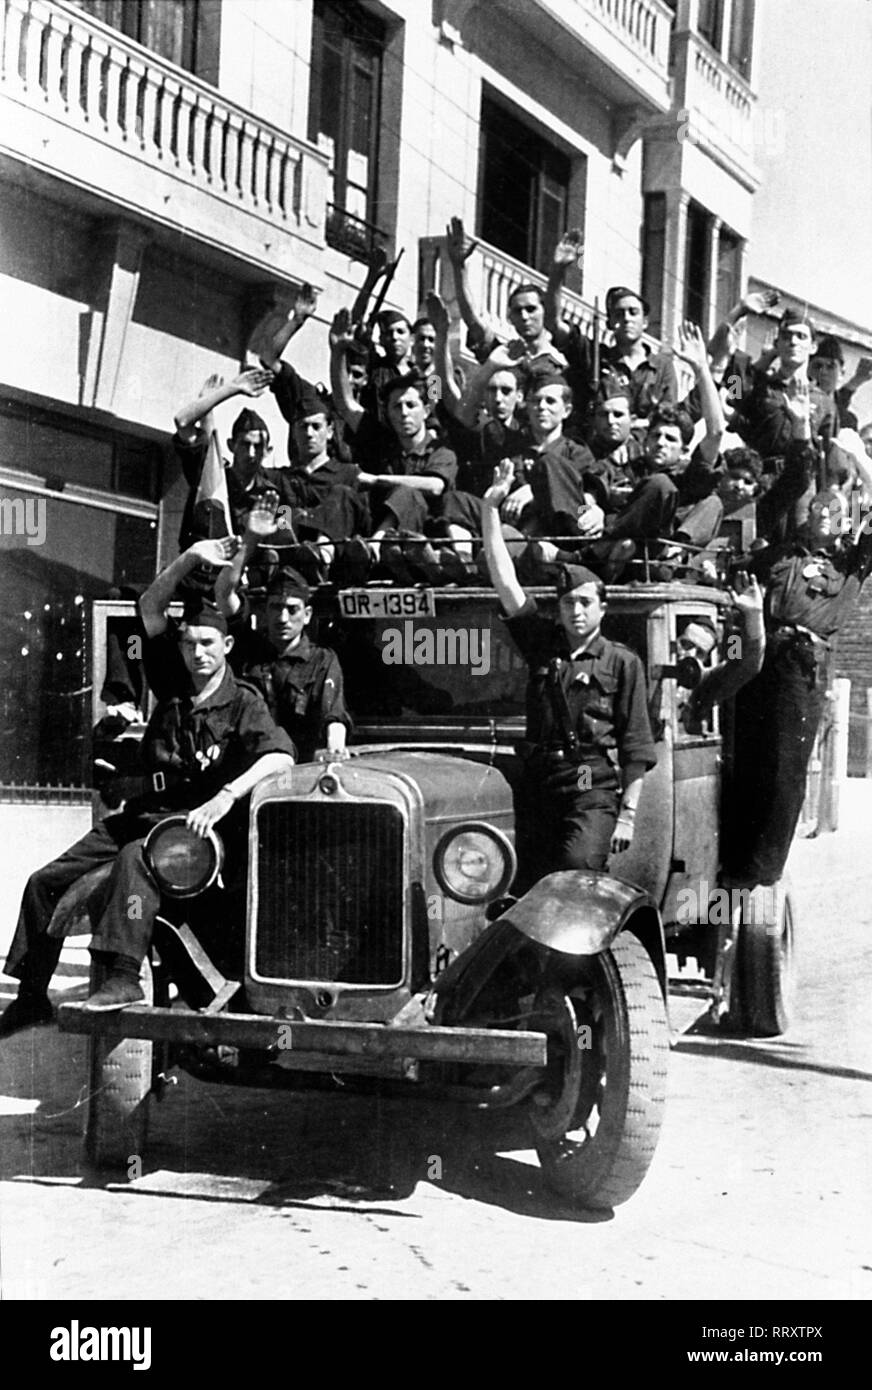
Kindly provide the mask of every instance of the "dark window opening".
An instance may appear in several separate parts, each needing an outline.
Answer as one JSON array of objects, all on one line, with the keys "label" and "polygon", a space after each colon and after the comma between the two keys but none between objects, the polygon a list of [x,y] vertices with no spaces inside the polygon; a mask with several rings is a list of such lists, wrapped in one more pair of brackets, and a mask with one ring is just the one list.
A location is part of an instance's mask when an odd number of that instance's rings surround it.
[{"label": "dark window opening", "polygon": [[5,673],[0,694],[0,784],[22,788],[82,788],[91,786],[91,602],[127,585],[141,590],[155,578],[157,554],[157,508],[142,501],[155,499],[160,482],[160,449],[148,441],[81,426],[36,410],[27,418],[22,414],[1,414],[3,481],[0,485],[0,585],[4,599],[0,635],[0,668]]},{"label": "dark window opening", "polygon": [[690,203],[687,214],[685,268],[685,317],[699,325],[705,334],[708,328],[709,242],[710,215],[696,204]]},{"label": "dark window opening", "polygon": [[698,30],[701,36],[715,49],[720,53],[721,49],[723,30],[723,0],[699,0],[698,21]]},{"label": "dark window opening", "polygon": [[212,17],[200,0],[73,0],[81,9],[180,67],[208,77],[204,69],[207,58],[207,50],[213,46],[214,38],[209,21]]},{"label": "dark window opening", "polygon": [[728,53],[728,61],[746,80],[750,80],[752,58],[754,19],[754,0],[733,0]]},{"label": "dark window opening", "polygon": [[716,287],[716,316],[719,323],[723,320],[729,310],[739,300],[741,285],[741,264],[742,240],[726,228],[720,228],[718,247]]},{"label": "dark window opening", "polygon": [[328,0],[315,0],[314,14],[309,127],[309,138],[328,154],[330,189],[327,218],[327,243],[355,258],[366,259],[376,244],[386,245],[388,234],[374,225],[374,211],[377,194],[382,64],[386,38],[385,28],[359,5]]},{"label": "dark window opening", "polygon": [[566,227],[571,162],[568,156],[553,146],[491,99],[484,97],[482,101],[481,167],[478,233],[482,239],[516,259],[544,273],[548,272],[555,247]]},{"label": "dark window opening", "polygon": [[666,247],[666,196],[662,193],[647,194],[645,200],[642,255],[642,293],[650,305],[649,322],[649,331],[656,336],[660,336],[662,330],[663,308],[663,282]]}]

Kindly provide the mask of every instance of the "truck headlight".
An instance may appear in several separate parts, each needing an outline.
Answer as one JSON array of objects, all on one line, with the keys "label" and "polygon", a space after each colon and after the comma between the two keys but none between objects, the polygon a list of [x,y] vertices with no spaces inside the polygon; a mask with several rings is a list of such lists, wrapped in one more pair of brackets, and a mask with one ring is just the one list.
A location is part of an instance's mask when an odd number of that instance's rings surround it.
[{"label": "truck headlight", "polygon": [[458,901],[469,905],[488,902],[502,895],[508,887],[515,875],[517,865],[514,850],[509,840],[500,832],[485,823],[476,822],[453,829],[445,834],[437,845],[434,857],[434,867],[437,880],[445,892]]},{"label": "truck headlight", "polygon": [[185,814],[169,816],[156,825],[150,832],[143,845],[143,855],[162,892],[172,897],[185,898],[199,895],[215,882],[223,865],[224,851],[222,842],[216,833],[210,830],[205,837],[200,837],[187,827]]}]

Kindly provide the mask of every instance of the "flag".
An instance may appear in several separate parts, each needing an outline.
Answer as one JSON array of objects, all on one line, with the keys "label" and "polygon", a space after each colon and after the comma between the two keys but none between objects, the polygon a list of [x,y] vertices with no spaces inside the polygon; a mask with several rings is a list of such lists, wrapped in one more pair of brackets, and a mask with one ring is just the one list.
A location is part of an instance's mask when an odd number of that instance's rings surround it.
[{"label": "flag", "polygon": [[193,520],[193,528],[199,537],[205,539],[219,538],[233,534],[225,470],[217,432],[213,426],[211,418],[205,424],[207,431],[208,447],[195,498]]}]

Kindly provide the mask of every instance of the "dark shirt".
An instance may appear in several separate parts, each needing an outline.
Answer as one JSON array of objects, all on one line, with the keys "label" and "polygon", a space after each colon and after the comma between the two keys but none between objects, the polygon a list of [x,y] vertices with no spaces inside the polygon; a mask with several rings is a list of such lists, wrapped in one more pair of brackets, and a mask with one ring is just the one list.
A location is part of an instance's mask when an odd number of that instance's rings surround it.
[{"label": "dark shirt", "polygon": [[455,453],[443,444],[436,434],[429,431],[422,445],[408,452],[403,451],[395,435],[392,447],[381,459],[378,471],[383,475],[412,476],[433,476],[444,480],[446,490],[453,488],[456,481],[458,467]]},{"label": "dark shirt", "polygon": [[828,642],[836,635],[844,619],[857,600],[861,587],[872,568],[872,536],[865,534],[857,544],[843,544],[835,552],[821,551],[813,552],[799,544],[771,547],[754,558],[750,568],[766,582],[765,614],[768,629],[773,630],[783,625],[804,627]]},{"label": "dark shirt", "polygon": [[245,677],[260,690],[274,719],[289,735],[298,749],[299,762],[311,761],[318,749],[325,746],[327,723],[337,722],[351,729],[351,720],[345,705],[342,670],[335,652],[313,644],[305,634],[291,651],[279,655],[264,637],[249,630],[237,645]]},{"label": "dark shirt", "polygon": [[[645,345],[645,358],[633,367],[624,361],[617,345],[601,346],[599,358],[599,379],[619,383],[629,393],[631,413],[635,418],[648,419],[659,405],[678,403],[678,380],[673,360],[666,354],[653,352]],[[557,336],[557,344],[565,353],[569,361],[567,377],[575,399],[576,415],[585,415],[593,399],[594,344],[575,325]]]},{"label": "dark shirt", "polygon": [[191,809],[208,801],[228,782],[249,770],[265,753],[285,753],[295,756],[295,747],[286,733],[275,724],[260,693],[237,681],[228,667],[219,686],[202,704],[194,706],[189,683],[186,689],[158,702],[143,737],[143,757],[147,770],[185,779],[185,785],[169,785],[165,792],[157,794],[163,804]]},{"label": "dark shirt", "polygon": [[521,611],[505,622],[529,669],[526,709],[528,741],[537,745],[560,747],[565,742],[547,686],[554,659],[560,661],[555,673],[566,694],[572,726],[577,734],[582,754],[615,755],[620,766],[639,762],[647,768],[655,766],[656,754],[647,708],[645,674],[639,657],[629,649],[599,635],[579,657],[571,658],[566,635],[560,624],[541,614],[535,600],[529,597]]},{"label": "dark shirt", "polygon": [[493,481],[493,471],[503,458],[511,457],[530,442],[526,430],[519,422],[508,426],[489,418],[483,425],[471,427],[464,425],[441,406],[437,416],[446,444],[456,454],[458,461],[457,488],[481,497]]},{"label": "dark shirt", "polygon": [[588,446],[563,436],[539,449],[529,439],[511,459],[515,466],[516,485],[528,482],[533,492],[533,504],[540,525],[558,535],[561,527],[568,527],[572,535],[576,532],[578,507],[585,505],[585,493],[590,493],[597,504],[605,510],[608,506],[609,492],[606,468],[595,460]]},{"label": "dark shirt", "polygon": [[[270,386],[281,414],[290,426],[287,449],[289,461],[293,464],[299,463],[293,436],[293,426],[296,419],[300,400],[304,393],[310,395],[316,389],[315,384],[304,378],[287,362],[281,361]],[[354,435],[348,429],[344,420],[334,415],[333,422],[333,438],[330,445],[330,454],[345,464],[354,462]]]},{"label": "dark shirt", "polygon": [[[775,373],[752,370],[747,374],[746,383],[740,398],[735,401],[735,414],[730,426],[748,446],[754,449],[764,458],[783,456],[795,437],[795,421],[787,406],[788,399],[783,379]],[[812,435],[827,442],[838,429],[834,399],[812,385],[809,391],[812,409],[811,422]]]},{"label": "dark shirt", "polygon": [[[283,468],[258,469],[247,486],[243,485],[232,464],[225,462],[225,475],[233,534],[241,534],[244,529],[246,516],[257,497],[269,491],[278,493],[280,505],[293,505],[288,489],[288,470]],[[188,444],[175,434],[173,441],[175,451],[181,463],[184,476],[189,488],[189,494],[184,510],[179,540],[180,550],[184,552],[194,540],[204,535],[200,525],[201,517],[197,516],[197,534],[193,530],[195,519],[195,499],[210,443],[204,431],[198,429],[196,438]],[[209,534],[220,535],[227,533],[224,527]]]},{"label": "dark shirt", "polygon": [[609,503],[606,510],[614,511],[620,508],[647,471],[644,458],[644,447],[631,435],[623,444],[617,445],[593,439],[590,446],[595,459],[602,466],[604,479],[609,490]]}]

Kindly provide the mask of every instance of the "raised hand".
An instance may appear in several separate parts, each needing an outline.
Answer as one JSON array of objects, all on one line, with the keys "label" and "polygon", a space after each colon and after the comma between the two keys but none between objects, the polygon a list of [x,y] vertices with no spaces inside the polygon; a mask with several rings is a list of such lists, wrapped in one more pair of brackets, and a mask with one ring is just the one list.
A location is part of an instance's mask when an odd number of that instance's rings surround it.
[{"label": "raised hand", "polygon": [[764,599],[763,592],[756,577],[742,571],[737,571],[735,575],[734,584],[730,592],[735,607],[748,613],[756,613],[762,616]]},{"label": "raised hand", "polygon": [[584,256],[584,245],[583,234],[579,228],[573,228],[562,236],[555,249],[553,256],[554,265],[575,265],[581,268]]},{"label": "raised hand", "polygon": [[515,472],[512,460],[504,459],[495,467],[491,484],[484,494],[484,500],[495,508],[499,509],[507,499],[515,480]]},{"label": "raised hand", "polygon": [[251,397],[258,397],[270,386],[274,378],[273,371],[259,367],[249,367],[238,374],[234,380],[233,385],[238,393]]},{"label": "raised hand", "polygon": [[303,321],[316,312],[318,300],[318,294],[309,283],[303,283],[300,288],[293,302],[292,317],[299,322]]},{"label": "raised hand", "polygon": [[858,386],[872,379],[872,358],[863,355],[859,360],[854,371],[854,380]]},{"label": "raised hand", "polygon": [[329,341],[331,349],[347,346],[355,341],[355,334],[350,312],[348,308],[340,308],[333,318],[329,332]]},{"label": "raised hand", "polygon": [[262,539],[272,535],[276,528],[276,509],[280,498],[276,491],[270,490],[256,497],[246,519],[246,537]]},{"label": "raised hand", "polygon": [[447,308],[443,300],[436,292],[431,290],[425,297],[425,304],[426,312],[436,331],[437,335],[441,336],[447,333],[449,326],[449,316]]},{"label": "raised hand", "polygon": [[697,325],[690,321],[684,321],[678,328],[677,336],[679,344],[675,350],[677,356],[689,364],[697,376],[703,371],[708,362],[707,347],[701,331]]},{"label": "raised hand", "polygon": [[763,314],[767,308],[771,308],[778,304],[781,295],[775,290],[765,290],[767,291],[752,292],[745,295],[742,300],[743,314],[752,313]]},{"label": "raised hand", "polygon": [[811,403],[809,381],[793,378],[784,385],[787,410],[796,423],[804,424],[809,422],[811,418]]},{"label": "raised hand", "polygon": [[190,549],[191,554],[195,555],[199,563],[209,565],[215,568],[222,568],[229,564],[239,549],[240,542],[238,537],[233,536],[197,541]]},{"label": "raised hand", "polygon": [[446,250],[449,260],[453,266],[462,266],[475,249],[478,243],[473,239],[467,248],[463,221],[457,217],[452,217],[446,229]]}]

